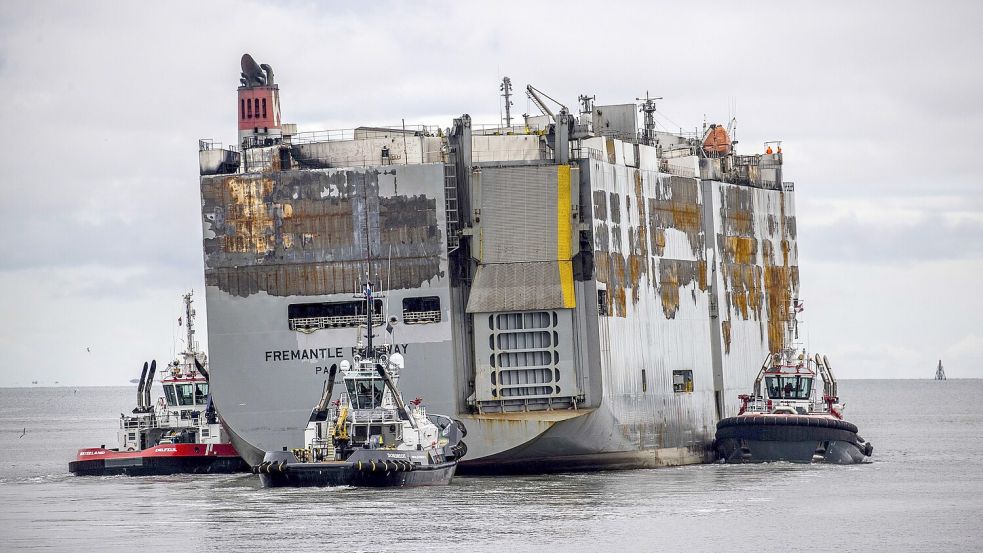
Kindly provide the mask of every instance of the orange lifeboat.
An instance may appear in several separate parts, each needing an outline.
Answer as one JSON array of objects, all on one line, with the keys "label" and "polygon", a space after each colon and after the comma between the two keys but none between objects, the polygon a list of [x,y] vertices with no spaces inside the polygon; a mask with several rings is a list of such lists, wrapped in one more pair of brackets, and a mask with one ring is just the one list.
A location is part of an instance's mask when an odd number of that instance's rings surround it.
[{"label": "orange lifeboat", "polygon": [[713,124],[708,129],[703,142],[703,149],[705,154],[710,157],[720,157],[732,153],[732,142],[725,128],[721,125]]}]

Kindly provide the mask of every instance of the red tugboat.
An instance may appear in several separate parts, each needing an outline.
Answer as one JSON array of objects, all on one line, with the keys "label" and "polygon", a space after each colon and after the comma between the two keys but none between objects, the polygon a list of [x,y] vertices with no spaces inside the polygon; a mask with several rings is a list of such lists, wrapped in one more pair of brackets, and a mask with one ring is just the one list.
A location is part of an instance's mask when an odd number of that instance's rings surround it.
[{"label": "red tugboat", "polygon": [[[729,463],[780,462],[852,464],[863,462],[871,456],[874,447],[858,435],[858,427],[843,419],[843,405],[839,403],[836,381],[825,356],[816,355],[811,360],[803,350],[787,347],[767,358],[754,382],[751,394],[739,395],[743,403],[737,416],[723,419],[717,424],[716,447],[719,457]],[[817,374],[823,382],[822,396],[817,395],[815,388]]]},{"label": "red tugboat", "polygon": [[250,467],[242,460],[229,441],[210,400],[206,355],[197,350],[193,328],[195,312],[192,308],[192,293],[184,295],[187,347],[167,368],[160,381],[164,394],[154,403],[150,400],[156,369],[156,361],[144,364],[137,392],[137,404],[130,415],[120,414],[119,448],[108,449],[104,446],[79,450],[75,461],[69,462],[69,470],[76,475],[127,475],[136,476],[184,473],[228,473],[249,471]]}]

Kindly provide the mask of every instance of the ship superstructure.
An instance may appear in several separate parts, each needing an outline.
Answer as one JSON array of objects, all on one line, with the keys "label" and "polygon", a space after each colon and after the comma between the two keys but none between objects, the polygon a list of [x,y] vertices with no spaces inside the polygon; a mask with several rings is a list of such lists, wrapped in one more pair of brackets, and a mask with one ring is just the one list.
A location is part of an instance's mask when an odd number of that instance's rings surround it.
[{"label": "ship superstructure", "polygon": [[359,127],[352,130],[303,133],[277,119],[277,128],[244,125],[242,107],[272,81],[247,76],[256,64],[244,58],[239,110],[240,146],[228,149],[204,140],[200,148],[206,291],[213,397],[241,454],[255,465],[266,451],[302,447],[311,405],[317,403],[330,369],[346,358],[367,308],[353,297],[368,258],[388,293],[371,308],[377,334],[393,324],[394,349],[408,360],[400,386],[407,397],[421,396],[431,411],[446,413],[467,425],[469,453],[459,470],[532,471],[653,466],[708,460],[716,422],[740,408],[736,399],[766,356],[779,350],[789,321],[786,307],[799,290],[793,184],[782,181],[782,151],[737,156],[726,127],[714,125],[691,135],[656,130],[654,98],[637,104],[600,105],[584,95],[578,114],[547,106],[543,93],[530,85],[526,92],[545,113],[511,125],[477,126],[464,114],[448,126]]}]

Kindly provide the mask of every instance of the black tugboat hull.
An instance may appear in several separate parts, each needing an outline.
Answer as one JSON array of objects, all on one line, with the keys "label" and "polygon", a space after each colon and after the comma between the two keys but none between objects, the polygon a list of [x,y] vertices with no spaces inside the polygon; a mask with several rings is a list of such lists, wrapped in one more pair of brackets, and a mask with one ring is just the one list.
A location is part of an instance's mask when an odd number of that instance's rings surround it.
[{"label": "black tugboat hull", "polygon": [[848,422],[826,417],[791,415],[753,415],[728,418],[718,422],[715,445],[718,457],[728,463],[749,463],[772,462],[855,464],[867,461],[872,452],[872,446],[858,435],[856,426]]},{"label": "black tugboat hull", "polygon": [[406,463],[399,466],[390,461],[387,465],[363,463],[361,467],[354,463],[303,463],[269,464],[265,463],[254,468],[259,474],[263,487],[322,487],[339,486],[392,487],[444,485],[449,484],[455,472],[457,463],[451,462],[434,465],[407,467]]}]

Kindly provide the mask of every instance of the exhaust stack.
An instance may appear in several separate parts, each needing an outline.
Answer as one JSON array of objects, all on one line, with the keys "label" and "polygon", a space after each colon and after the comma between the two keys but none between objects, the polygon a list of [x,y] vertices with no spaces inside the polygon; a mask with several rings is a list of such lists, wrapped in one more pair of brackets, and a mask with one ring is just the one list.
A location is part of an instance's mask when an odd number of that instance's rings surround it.
[{"label": "exhaust stack", "polygon": [[149,409],[151,405],[151,391],[155,373],[156,371],[156,361],[152,359],[150,366],[149,372],[147,376],[145,384],[143,388],[143,407]]},{"label": "exhaust stack", "polygon": [[148,371],[148,364],[146,361],[143,365],[143,368],[138,386],[137,395],[137,409],[141,409],[145,406],[144,399],[144,391],[146,379]]}]

